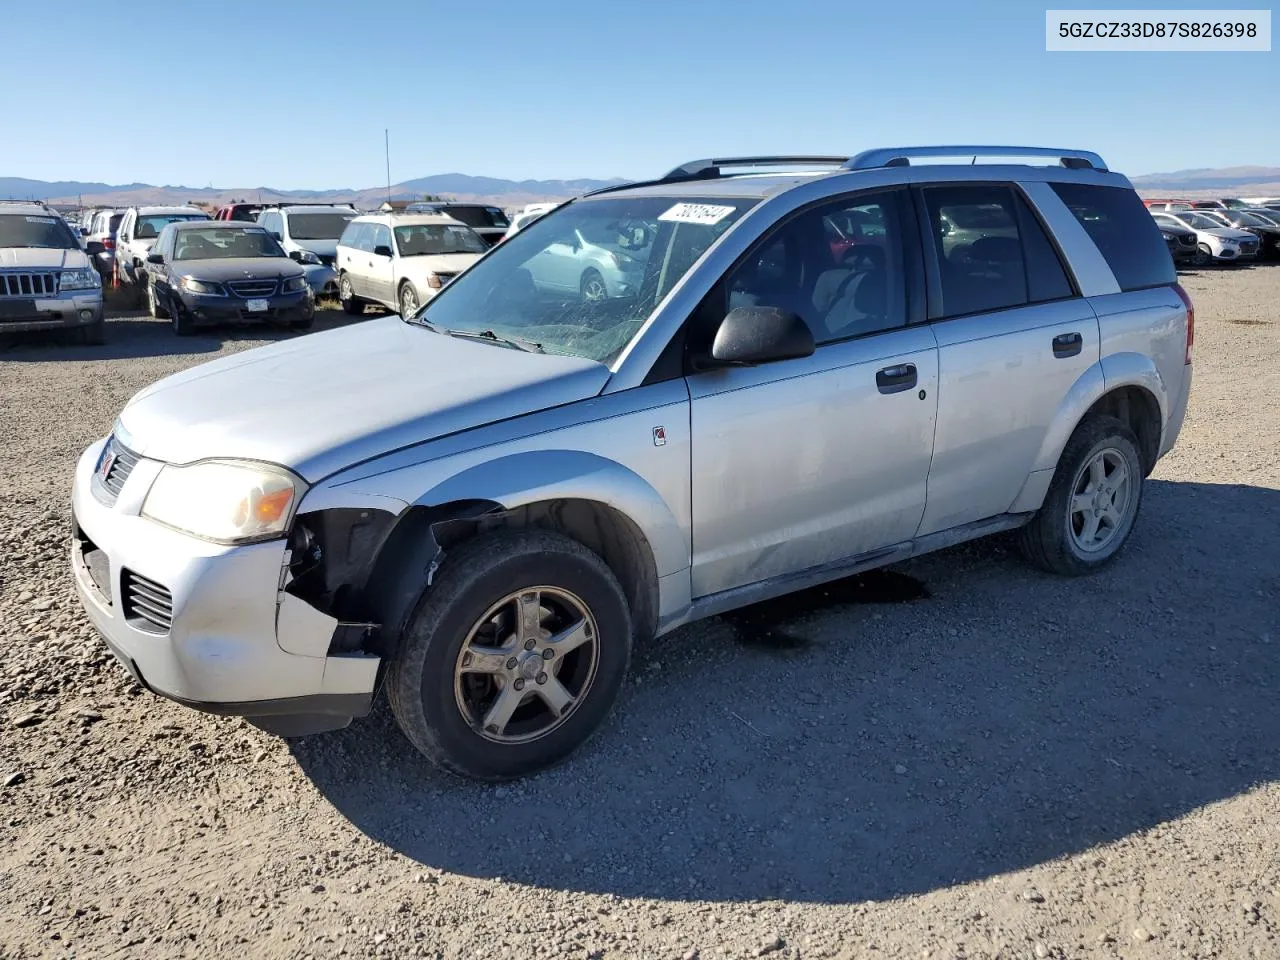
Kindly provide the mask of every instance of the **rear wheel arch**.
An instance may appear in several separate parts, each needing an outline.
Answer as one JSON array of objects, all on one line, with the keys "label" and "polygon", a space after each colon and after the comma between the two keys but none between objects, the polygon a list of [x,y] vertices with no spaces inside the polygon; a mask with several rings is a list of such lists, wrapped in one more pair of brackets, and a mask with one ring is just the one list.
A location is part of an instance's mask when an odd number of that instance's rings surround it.
[{"label": "rear wheel arch", "polygon": [[1151,391],[1142,386],[1130,384],[1113,388],[1097,400],[1081,418],[1081,422],[1091,416],[1098,415],[1112,416],[1126,424],[1137,438],[1145,475],[1149,475],[1156,463],[1162,439],[1163,423],[1159,401]]}]

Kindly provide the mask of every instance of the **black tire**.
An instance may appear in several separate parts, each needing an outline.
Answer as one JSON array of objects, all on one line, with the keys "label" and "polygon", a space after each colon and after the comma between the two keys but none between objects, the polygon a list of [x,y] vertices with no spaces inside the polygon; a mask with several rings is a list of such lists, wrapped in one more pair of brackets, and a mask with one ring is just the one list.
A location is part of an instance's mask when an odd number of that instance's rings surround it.
[{"label": "black tire", "polygon": [[145,297],[144,284],[148,282],[148,277],[146,272],[136,261],[132,270],[132,280],[130,293],[134,309],[141,309],[145,307]]},{"label": "black tire", "polygon": [[190,336],[196,332],[196,327],[194,319],[191,314],[180,301],[173,301],[169,312],[171,317],[171,324],[175,334],[181,337]]},{"label": "black tire", "polygon": [[1193,262],[1196,267],[1204,267],[1210,265],[1213,261],[1212,252],[1207,244],[1200,244]]},{"label": "black tire", "polygon": [[421,305],[411,281],[406,280],[401,283],[398,293],[397,298],[402,318],[413,315]]},{"label": "black tire", "polygon": [[[1019,546],[1028,560],[1047,571],[1067,576],[1077,576],[1095,572],[1110,563],[1122,550],[1131,532],[1140,508],[1145,473],[1136,437],[1127,425],[1114,417],[1099,415],[1087,418],[1079,424],[1064,449],[1043,504],[1032,520],[1019,530]],[[1119,522],[1109,526],[1112,532],[1105,543],[1093,550],[1082,550],[1074,516],[1069,510],[1081,482],[1088,482],[1083,471],[1098,458],[1113,451],[1122,460],[1127,471],[1127,492]],[[1079,495],[1087,498],[1090,491],[1084,490]]]},{"label": "black tire", "polygon": [[599,271],[593,268],[588,268],[582,275],[580,282],[580,294],[583,301],[596,302],[607,298],[607,288]]},{"label": "black tire", "polygon": [[[434,584],[424,590],[390,666],[387,687],[391,708],[403,732],[416,748],[438,766],[462,776],[493,781],[526,776],[561,760],[587,741],[609,713],[625,678],[631,651],[631,619],[625,596],[611,570],[598,555],[568,537],[549,531],[499,532],[468,541],[448,554]],[[592,673],[571,708],[545,732],[523,742],[495,742],[464,714],[455,692],[455,674],[466,638],[496,602],[511,594],[536,585],[572,592],[596,622]]]},{"label": "black tire", "polygon": [[170,319],[170,311],[161,304],[158,297],[154,282],[148,281],[146,288],[146,298],[149,315],[154,319]]},{"label": "black tire", "polygon": [[364,314],[364,301],[354,295],[353,289],[349,278],[344,272],[339,279],[339,300],[344,313],[354,316]]}]

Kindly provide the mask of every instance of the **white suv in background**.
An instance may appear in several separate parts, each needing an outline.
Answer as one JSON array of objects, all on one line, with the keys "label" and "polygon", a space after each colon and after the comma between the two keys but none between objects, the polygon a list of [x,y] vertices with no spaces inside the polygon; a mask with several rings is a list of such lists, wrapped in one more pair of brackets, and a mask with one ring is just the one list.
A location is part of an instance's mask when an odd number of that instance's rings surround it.
[{"label": "white suv in background", "polygon": [[1227,226],[1208,216],[1203,211],[1187,210],[1186,211],[1152,212],[1156,225],[1166,226],[1171,225],[1181,226],[1195,231],[1200,252],[1196,263],[1204,264],[1213,261],[1227,261],[1248,260],[1256,257],[1259,249],[1259,238],[1244,230]]},{"label": "white suv in background", "polygon": [[359,315],[367,302],[380,303],[408,317],[447,283],[477,260],[489,248],[484,240],[471,228],[447,216],[436,214],[393,215],[377,214],[353,218],[337,244],[339,298],[346,313]]},{"label": "white suv in background", "polygon": [[133,285],[140,304],[147,279],[146,260],[160,232],[168,223],[186,220],[206,220],[211,219],[207,213],[194,206],[138,206],[128,208],[119,224],[116,235],[115,262],[118,276],[121,281]]},{"label": "white suv in background", "polygon": [[312,253],[316,261],[332,268],[335,264],[337,242],[349,222],[357,216],[356,208],[346,204],[321,204],[295,205],[291,204],[265,208],[258,215],[257,222],[270,232],[293,260],[306,264],[314,261],[302,254]]}]

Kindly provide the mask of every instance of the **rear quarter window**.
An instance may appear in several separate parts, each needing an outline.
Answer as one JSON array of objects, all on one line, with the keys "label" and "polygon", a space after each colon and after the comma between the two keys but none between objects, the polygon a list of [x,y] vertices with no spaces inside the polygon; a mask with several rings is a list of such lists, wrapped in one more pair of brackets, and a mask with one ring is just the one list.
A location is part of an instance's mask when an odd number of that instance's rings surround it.
[{"label": "rear quarter window", "polygon": [[1176,271],[1167,246],[1154,219],[1135,192],[1126,188],[1073,183],[1052,183],[1052,188],[1084,228],[1108,263],[1121,289],[1128,291],[1176,283]]}]

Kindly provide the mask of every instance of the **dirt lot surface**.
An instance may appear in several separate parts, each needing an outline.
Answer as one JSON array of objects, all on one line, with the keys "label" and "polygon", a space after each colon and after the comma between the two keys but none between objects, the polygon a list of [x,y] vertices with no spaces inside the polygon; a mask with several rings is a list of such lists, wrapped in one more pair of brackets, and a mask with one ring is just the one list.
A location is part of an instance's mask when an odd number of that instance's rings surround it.
[{"label": "dirt lot surface", "polygon": [[0,346],[0,868],[0,957],[254,957],[409,956],[485,958],[960,957],[1280,958],[1280,268],[1259,267],[1185,276],[1198,307],[1195,388],[1181,443],[1150,480],[1137,530],[1121,561],[1091,580],[1059,580],[1028,569],[1000,538],[935,555],[840,590],[810,609],[792,605],[684,629],[640,652],[618,709],[594,741],[566,765],[516,786],[482,786],[443,777],[418,758],[394,726],[384,704],[343,732],[286,743],[243,723],[194,713],[135,688],[96,638],[72,595],[66,561],[72,464],[135,390],[174,370],[262,342],[265,330],[176,339],[164,324],[136,318],[111,322],[107,347]]}]

